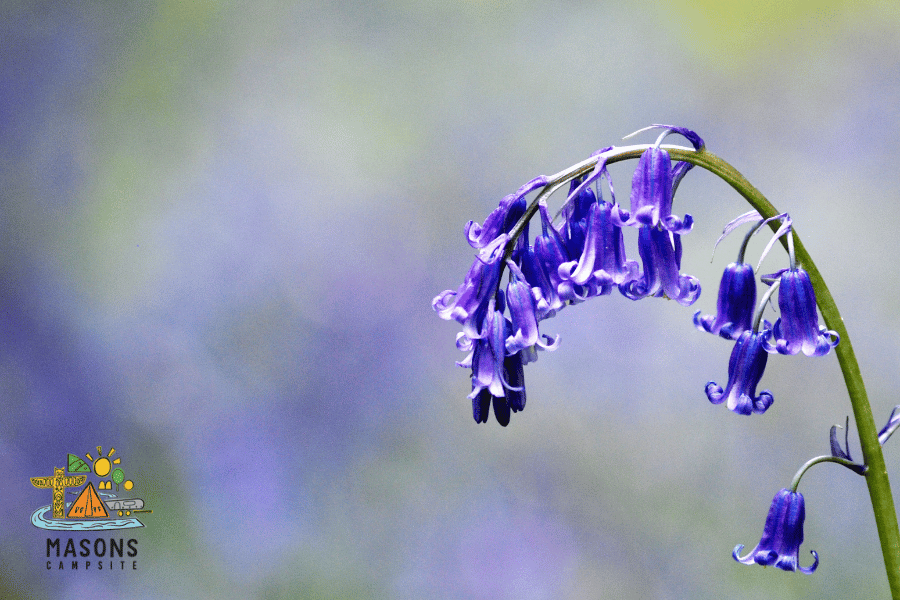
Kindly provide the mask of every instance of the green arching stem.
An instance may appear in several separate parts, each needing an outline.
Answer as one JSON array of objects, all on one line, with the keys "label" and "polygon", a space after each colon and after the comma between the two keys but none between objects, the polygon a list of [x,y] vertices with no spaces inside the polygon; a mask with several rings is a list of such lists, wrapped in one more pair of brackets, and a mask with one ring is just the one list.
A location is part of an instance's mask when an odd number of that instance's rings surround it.
[{"label": "green arching stem", "polygon": [[[845,459],[829,455],[822,455],[809,460],[801,467],[795,475],[788,489],[792,492],[796,492],[801,479],[807,470],[816,464],[827,462],[833,462],[846,467],[861,475],[865,474],[866,467]],[[862,474],[856,469],[863,469]]]},{"label": "green arching stem", "polygon": [[[807,271],[815,291],[818,305],[826,327],[837,332],[841,341],[835,348],[851,403],[860,441],[864,463],[869,468],[865,476],[879,536],[892,598],[900,600],[900,532],[888,475],[881,446],[878,439],[878,431],[849,335],[834,300],[821,275],[794,229],[793,234],[794,250],[797,263]],[[686,161],[703,168],[722,178],[744,197],[764,219],[780,214],[769,201],[732,166],[720,158],[704,150],[698,152],[669,149],[673,160]],[[777,227],[773,221],[773,230]]]},{"label": "green arching stem", "polygon": [[[792,229],[793,253],[796,263],[807,271],[816,295],[818,306],[826,326],[838,334],[841,339],[835,350],[848,392],[860,441],[864,464],[868,467],[865,475],[880,541],[889,585],[893,600],[900,600],[900,532],[888,475],[871,408],[849,335],[833,298],[815,264],[803,245],[795,229]],[[662,145],[674,161],[684,161],[707,170],[729,183],[765,220],[781,214],[744,176],[728,163],[704,148],[698,151],[680,146]],[[510,256],[517,239],[537,210],[540,201],[548,197],[571,179],[589,174],[602,157],[594,156],[548,178],[548,183],[526,209],[525,213],[510,232],[504,260]],[[604,153],[607,165],[621,161],[639,158],[651,145],[643,145],[614,148]],[[773,231],[777,231],[778,223],[774,220],[769,224]],[[780,242],[790,252],[785,235]]]}]

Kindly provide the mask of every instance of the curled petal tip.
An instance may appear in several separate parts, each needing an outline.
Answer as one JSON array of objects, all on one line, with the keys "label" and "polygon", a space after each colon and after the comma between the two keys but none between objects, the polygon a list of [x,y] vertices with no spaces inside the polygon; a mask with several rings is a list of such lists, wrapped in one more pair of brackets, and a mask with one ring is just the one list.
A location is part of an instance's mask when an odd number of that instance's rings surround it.
[{"label": "curled petal tip", "polygon": [[724,389],[713,381],[708,381],[705,387],[705,392],[709,401],[713,404],[720,404],[724,399]]},{"label": "curled petal tip", "polygon": [[811,550],[810,552],[814,558],[814,563],[809,567],[798,567],[799,571],[805,574],[811,574],[815,571],[819,564],[819,557],[816,551]]},{"label": "curled petal tip", "polygon": [[769,390],[763,390],[753,404],[753,412],[756,414],[762,414],[774,403],[774,398]]}]

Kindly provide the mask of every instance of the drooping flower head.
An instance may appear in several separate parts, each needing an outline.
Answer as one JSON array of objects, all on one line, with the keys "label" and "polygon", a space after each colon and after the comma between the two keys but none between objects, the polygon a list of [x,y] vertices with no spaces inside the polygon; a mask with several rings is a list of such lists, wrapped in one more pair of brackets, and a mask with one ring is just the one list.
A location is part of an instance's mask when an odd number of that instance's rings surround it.
[{"label": "drooping flower head", "polygon": [[675,189],[683,176],[692,167],[687,163],[680,163],[673,169],[669,152],[659,146],[668,133],[679,133],[688,139],[698,151],[703,147],[703,140],[690,130],[662,125],[655,125],[640,131],[652,128],[661,128],[665,129],[654,146],[644,151],[640,158],[632,179],[630,217],[628,225],[642,227],[661,227],[674,233],[685,233],[692,228],[693,220],[689,214],[682,219],[672,214],[672,205]]},{"label": "drooping flower head", "polygon": [[785,237],[789,258],[789,268],[761,278],[767,284],[780,286],[778,302],[781,317],[775,322],[770,340],[767,340],[766,348],[768,352],[792,355],[802,352],[808,356],[821,356],[826,354],[840,342],[838,334],[819,325],[816,296],[808,273],[797,264],[794,252],[794,239],[791,217],[785,213],[761,222],[757,227],[776,219],[781,220],[781,225],[767,245],[760,258],[760,264],[779,237]]},{"label": "drooping flower head", "polygon": [[758,545],[745,556],[740,558],[739,554],[745,546],[737,545],[732,553],[735,560],[747,565],[756,564],[775,567],[787,571],[799,571],[806,574],[812,574],[818,566],[819,560],[817,553],[813,550],[814,563],[809,567],[799,567],[799,548],[803,541],[803,525],[805,518],[805,506],[802,494],[783,488],[775,495],[767,516],[762,537]]},{"label": "drooping flower head", "polygon": [[756,222],[755,226],[747,233],[739,250],[737,260],[726,267],[722,276],[718,294],[716,315],[708,315],[700,316],[700,311],[695,312],[693,322],[698,329],[729,339],[736,339],[745,331],[751,327],[756,300],[756,283],[755,272],[752,266],[743,261],[748,242],[764,223],[756,211],[751,211],[733,220],[724,228],[722,236],[716,241],[716,246],[732,231],[742,224],[748,222]]},{"label": "drooping flower head", "polygon": [[498,207],[491,212],[482,225],[470,220],[465,226],[464,231],[467,241],[473,248],[480,249],[490,244],[501,234],[509,232],[524,213],[526,206],[525,195],[534,190],[547,184],[547,177],[542,176],[533,179],[523,186],[514,194],[508,195],[502,199]]},{"label": "drooping flower head", "polygon": [[612,203],[608,203],[601,198],[589,206],[583,250],[578,259],[560,265],[558,272],[561,278],[588,288],[588,296],[605,295],[611,292],[613,287],[627,283],[637,278],[639,274],[639,266],[634,260],[627,260],[621,226],[622,217],[610,183],[610,191],[612,195]]},{"label": "drooping flower head", "polygon": [[457,347],[462,350],[472,350],[465,360],[456,363],[462,367],[470,367],[472,371],[472,391],[468,396],[473,402],[473,418],[480,423],[486,422],[489,408],[493,402],[495,416],[500,424],[505,426],[509,423],[510,411],[516,412],[523,409],[525,404],[525,390],[522,357],[520,352],[507,357],[506,340],[511,325],[503,315],[503,295],[502,291],[490,300],[480,337],[472,339],[460,334],[457,339]]},{"label": "drooping flower head", "polygon": [[455,291],[446,289],[433,299],[432,306],[440,318],[447,320],[455,320],[463,326],[463,331],[468,338],[475,339],[481,337],[482,323],[487,315],[488,304],[492,301],[498,287],[503,255],[507,240],[506,234],[502,234],[488,245],[481,249],[461,286]]},{"label": "drooping flower head", "polygon": [[486,423],[491,405],[493,405],[495,417],[500,425],[506,427],[510,421],[511,413],[515,413],[524,409],[526,401],[526,396],[523,364],[521,358],[521,352],[504,358],[503,372],[509,386],[503,396],[493,396],[488,388],[481,389],[473,399],[473,417],[477,423]]},{"label": "drooping flower head", "polygon": [[681,255],[682,251],[680,235],[657,227],[645,227],[639,229],[638,246],[643,265],[643,272],[641,276],[620,286],[621,293],[630,299],[637,300],[650,296],[671,298],[684,306],[692,305],[700,295],[701,289],[699,281],[690,275],[680,274]]},{"label": "drooping flower head", "polygon": [[524,274],[514,262],[507,260],[510,274],[510,280],[507,286],[506,297],[511,319],[510,335],[506,340],[506,353],[514,354],[524,349],[536,346],[544,350],[555,350],[559,343],[559,336],[553,339],[546,335],[542,336],[539,331],[538,324],[540,318],[536,302],[531,288],[525,280]]},{"label": "drooping flower head", "polygon": [[562,209],[563,222],[561,234],[569,256],[577,256],[581,254],[584,248],[586,231],[588,226],[588,218],[591,208],[597,201],[596,195],[590,186],[581,186],[582,179],[575,178],[570,185],[570,192],[566,203]]},{"label": "drooping flower head", "polygon": [[569,281],[563,280],[559,274],[559,266],[571,260],[565,244],[560,234],[553,225],[546,204],[541,204],[539,208],[541,217],[542,233],[535,239],[534,250],[539,266],[545,274],[553,290],[561,302],[578,302],[585,299],[583,290]]},{"label": "drooping flower head", "polygon": [[[726,402],[729,408],[741,414],[763,413],[772,402],[771,393],[766,390],[756,396],[755,389],[763,373],[768,353],[795,354],[802,350],[809,356],[824,355],[839,342],[838,335],[819,326],[814,292],[808,274],[795,263],[791,217],[786,213],[763,220],[756,211],[751,211],[728,223],[716,244],[741,224],[751,222],[757,223],[747,234],[741,247],[737,261],[726,268],[720,287],[717,315],[700,317],[699,312],[694,315],[694,323],[700,329],[737,340],[729,364],[729,382],[725,390],[710,380],[706,385],[707,398],[714,403]],[[750,319],[756,288],[753,267],[743,261],[748,240],[765,225],[777,219],[781,224],[761,255],[760,264],[778,239],[785,235],[791,268],[760,278],[771,286],[760,303],[751,327]],[[777,289],[779,296],[780,317],[773,326],[768,323],[761,329],[762,314],[771,296]]]},{"label": "drooping flower head", "polygon": [[750,328],[756,303],[756,281],[753,267],[746,263],[730,263],[725,269],[720,284],[717,303],[717,314],[700,316],[700,310],[694,314],[694,323],[697,328],[728,339],[736,339],[744,332]]},{"label": "drooping flower head", "polygon": [[764,390],[757,395],[756,388],[764,372],[768,357],[764,347],[764,341],[768,333],[769,322],[766,322],[762,333],[751,329],[744,331],[736,341],[729,362],[727,387],[724,389],[713,381],[707,382],[705,390],[709,401],[714,404],[720,404],[724,402],[729,409],[739,414],[747,415],[764,413],[772,404],[775,399],[769,390]]},{"label": "drooping flower head", "polygon": [[794,355],[801,351],[808,356],[823,356],[839,343],[839,337],[837,333],[819,325],[818,315],[816,311],[816,297],[808,273],[799,266],[781,272],[778,304],[782,316],[776,321],[773,331],[773,342],[767,349],[782,354]]},{"label": "drooping flower head", "polygon": [[555,316],[557,312],[563,308],[565,304],[560,298],[553,284],[539,261],[535,246],[527,245],[519,256],[520,264],[524,279],[531,287],[535,299],[538,321]]}]

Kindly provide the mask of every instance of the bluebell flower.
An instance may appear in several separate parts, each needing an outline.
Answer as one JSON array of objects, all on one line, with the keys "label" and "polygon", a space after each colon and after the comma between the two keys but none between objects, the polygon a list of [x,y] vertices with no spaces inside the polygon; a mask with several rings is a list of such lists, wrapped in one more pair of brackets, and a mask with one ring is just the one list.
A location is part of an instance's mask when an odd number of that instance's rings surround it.
[{"label": "bluebell flower", "polygon": [[590,207],[584,249],[577,261],[570,261],[559,266],[559,274],[563,280],[567,280],[590,289],[589,295],[604,295],[610,293],[613,287],[627,283],[638,278],[639,270],[636,261],[628,260],[626,256],[622,231],[616,221],[617,205],[613,205],[601,200]]},{"label": "bluebell flower", "polygon": [[731,354],[728,369],[728,383],[724,390],[712,380],[707,383],[705,389],[709,401],[714,404],[726,403],[727,408],[739,414],[749,415],[754,413],[762,414],[772,405],[774,398],[769,390],[765,390],[756,395],[756,388],[764,372],[768,357],[764,344],[769,332],[769,323],[765,321],[765,326],[762,332],[751,330],[744,331],[737,340]]},{"label": "bluebell flower", "polygon": [[808,356],[821,356],[826,354],[840,342],[837,332],[827,330],[819,324],[815,294],[808,273],[799,266],[781,272],[778,304],[782,316],[775,322],[770,342],[767,346],[767,351],[793,355],[801,351]]},{"label": "bluebell flower", "polygon": [[493,405],[495,417],[500,425],[507,426],[510,420],[511,412],[515,413],[524,409],[526,401],[523,364],[520,352],[505,358],[503,367],[506,380],[509,385],[504,396],[493,396],[488,388],[481,389],[473,399],[473,417],[477,423],[486,423],[491,405]]},{"label": "bluebell flower", "polygon": [[669,153],[658,145],[669,132],[679,133],[685,137],[698,149],[703,147],[703,140],[690,130],[655,124],[652,128],[662,128],[666,130],[659,139],[656,145],[644,151],[640,158],[632,179],[630,217],[628,225],[642,227],[661,227],[674,233],[685,233],[692,228],[693,220],[691,216],[686,214],[683,220],[672,214],[673,195],[680,181],[692,165],[682,162],[673,169]]},{"label": "bluebell flower", "polygon": [[[497,310],[495,298],[491,298],[485,318],[478,336],[474,338],[468,336],[474,345],[470,358],[472,371],[473,397],[482,389],[488,389],[495,396],[504,396],[503,374],[502,370],[505,356],[505,341],[507,333],[506,320],[501,311]],[[459,366],[467,366],[462,362]]]},{"label": "bluebell flower", "polygon": [[582,179],[573,179],[570,185],[570,191],[568,199],[562,210],[564,221],[560,231],[569,256],[579,256],[584,248],[587,223],[591,207],[597,202],[597,197],[592,188],[588,186],[580,186]]},{"label": "bluebell flower", "polygon": [[553,339],[546,335],[542,336],[539,331],[538,324],[540,319],[532,289],[525,280],[524,275],[517,265],[511,261],[507,261],[510,272],[510,280],[507,286],[506,299],[510,314],[511,322],[511,334],[506,340],[506,353],[514,354],[524,349],[536,346],[544,350],[553,350],[557,348],[559,343],[559,336]]},{"label": "bluebell flower", "polygon": [[553,317],[565,304],[560,298],[544,269],[540,264],[534,246],[529,245],[523,249],[518,257],[521,269],[526,282],[531,286],[536,305],[536,311],[539,320]]},{"label": "bluebell flower", "polygon": [[673,174],[671,160],[668,152],[664,149],[651,147],[641,155],[632,180],[630,215],[629,225],[652,227],[660,225],[666,229],[679,233],[688,231],[692,228],[693,219],[689,214],[682,220],[671,213],[673,197]]},{"label": "bluebell flower", "polygon": [[519,189],[515,194],[508,195],[502,199],[499,205],[485,220],[483,226],[471,220],[466,225],[464,231],[468,243],[474,248],[479,249],[483,248],[495,240],[500,234],[509,232],[526,210],[526,204],[525,195],[534,190],[547,184],[547,177],[541,176],[530,181]]},{"label": "bluebell flower", "polygon": [[771,566],[788,571],[799,571],[806,574],[812,574],[818,566],[819,560],[817,553],[813,550],[814,563],[809,567],[799,567],[799,548],[803,541],[803,525],[805,518],[805,508],[802,494],[783,488],[775,495],[767,516],[762,537],[758,545],[744,557],[738,556],[744,545],[737,545],[733,552],[734,559],[744,564],[758,564],[764,566]]},{"label": "bluebell flower", "polygon": [[471,220],[466,225],[464,231],[468,243],[474,248],[478,249],[483,248],[492,242],[502,233],[507,233],[524,213],[526,208],[525,197],[511,194],[502,199],[500,204],[488,217],[482,226]]},{"label": "bluebell flower", "polygon": [[[504,426],[508,425],[511,409],[513,413],[525,408],[525,390],[522,351],[507,356],[506,347],[506,340],[511,324],[502,314],[503,292],[491,299],[480,336],[474,339],[468,337],[461,332],[457,338],[457,346],[460,350],[472,352],[462,361],[456,362],[458,366],[472,368],[472,391],[468,396],[473,402],[473,416],[477,423],[487,422],[489,407],[493,404],[495,416],[500,424]],[[499,311],[497,306],[498,300],[500,304]]]},{"label": "bluebell flower", "polygon": [[[717,314],[700,317],[699,310],[694,316],[694,324],[698,329],[719,335],[727,339],[737,339],[743,331],[750,329],[753,321],[753,313],[756,302],[756,282],[754,268],[744,260],[746,249],[751,237],[772,219],[763,220],[755,209],[737,217],[726,225],[714,248],[726,237],[744,223],[755,222],[754,226],[745,236],[739,250],[737,260],[726,267],[720,282],[717,304]],[[785,214],[774,218],[787,218],[789,224],[789,217]]]},{"label": "bluebell flower", "polygon": [[585,297],[583,290],[569,281],[563,280],[559,274],[559,266],[571,260],[564,242],[560,234],[552,224],[546,205],[541,204],[538,209],[541,215],[542,233],[535,240],[534,249],[538,264],[546,276],[552,289],[552,293],[558,296],[561,303],[582,301]]},{"label": "bluebell flower", "polygon": [[639,253],[643,264],[643,275],[619,287],[622,294],[631,299],[636,300],[650,296],[667,297],[685,306],[693,304],[699,296],[701,291],[699,280],[689,275],[680,275],[680,268],[682,248],[679,234],[655,227],[643,227],[639,229],[638,244]]},{"label": "bluebell flower", "polygon": [[753,267],[746,263],[731,263],[726,268],[723,274],[719,288],[717,304],[717,315],[700,316],[700,311],[696,312],[693,319],[696,327],[704,331],[729,339],[736,339],[745,331],[751,328],[756,299],[756,281]]},{"label": "bluebell flower", "polygon": [[[470,245],[480,250],[461,286],[456,290],[444,290],[433,299],[432,307],[442,319],[458,321],[463,327],[463,333],[470,339],[477,339],[480,335],[481,326],[486,314],[488,301],[497,292],[502,264],[510,232],[526,210],[525,194],[547,184],[547,177],[541,176],[530,181],[513,194],[506,196],[484,222],[483,226],[470,220],[465,227],[465,236]],[[519,238],[515,249],[520,255],[526,245],[527,233]]]},{"label": "bluebell flower", "polygon": [[444,290],[432,300],[432,307],[443,320],[455,320],[463,326],[463,331],[469,339],[479,339],[482,323],[487,313],[488,303],[493,299],[498,287],[503,255],[508,237],[503,233],[490,244],[481,250],[458,290]]}]

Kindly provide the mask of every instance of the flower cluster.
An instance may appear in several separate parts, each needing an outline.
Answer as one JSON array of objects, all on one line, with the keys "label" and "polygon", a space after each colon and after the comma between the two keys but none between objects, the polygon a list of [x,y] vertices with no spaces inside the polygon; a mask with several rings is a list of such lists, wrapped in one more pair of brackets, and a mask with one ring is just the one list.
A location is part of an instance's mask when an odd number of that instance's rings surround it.
[{"label": "flower cluster", "polygon": [[[665,130],[655,144],[642,150],[632,181],[629,211],[618,205],[606,162],[623,150],[610,147],[595,153],[587,167],[574,168],[553,177],[538,177],[504,199],[482,224],[470,221],[464,229],[468,243],[479,252],[459,289],[444,291],[434,298],[432,306],[441,318],[458,322],[463,328],[457,339],[457,348],[470,354],[457,365],[471,370],[473,415],[477,423],[486,422],[491,405],[497,422],[507,426],[511,413],[524,409],[526,399],[523,366],[537,359],[538,350],[555,350],[560,340],[539,332],[540,322],[556,315],[562,308],[598,296],[609,295],[615,289],[628,298],[666,297],[686,306],[694,303],[701,291],[697,278],[681,273],[681,235],[690,231],[694,220],[688,214],[682,218],[672,214],[673,194],[692,165],[683,161],[673,165],[669,153],[660,143],[670,133],[681,134],[699,151],[704,143],[696,133],[683,128],[655,125]],[[546,198],[564,183],[570,183],[568,197],[556,220],[551,218]],[[623,228],[637,228],[639,263],[626,257]],[[541,228],[531,243],[529,238],[528,221],[539,212]],[[541,189],[531,206],[526,206],[525,195]],[[605,176],[611,201],[604,200],[601,184]],[[509,273],[505,290],[501,282],[504,270]]]},{"label": "flower cluster", "polygon": [[[725,403],[729,409],[739,414],[763,414],[775,400],[769,389],[756,394],[756,388],[763,374],[769,353],[794,355],[801,351],[808,356],[823,356],[839,343],[839,335],[820,326],[816,309],[816,300],[809,274],[794,261],[792,224],[789,215],[785,214],[763,221],[754,210],[739,217],[726,226],[723,237],[740,224],[750,221],[756,222],[741,244],[737,261],[727,265],[720,284],[716,315],[700,316],[699,310],[694,316],[694,324],[698,329],[735,341],[728,367],[728,383],[724,389],[713,381],[708,382],[705,389],[708,400],[714,404]],[[761,277],[761,281],[771,286],[754,317],[756,294],[756,281],[753,267],[744,261],[747,242],[764,225],[775,218],[781,220],[782,224],[760,258],[760,264],[776,239],[785,234],[791,266],[774,274]],[[774,324],[762,319],[762,313],[771,295],[778,289],[778,304],[781,315]]]},{"label": "flower cluster", "polygon": [[[475,422],[487,422],[491,408],[501,426],[526,405],[524,365],[537,360],[539,350],[555,351],[560,339],[541,333],[539,324],[565,308],[593,297],[610,295],[614,290],[632,300],[662,296],[689,307],[698,299],[701,289],[697,279],[681,272],[682,236],[693,228],[692,215],[676,216],[672,211],[674,194],[692,163],[680,161],[673,164],[669,150],[677,148],[683,158],[690,149],[661,145],[666,136],[675,132],[688,140],[696,153],[704,152],[704,142],[693,130],[654,124],[663,130],[655,144],[600,150],[585,161],[551,177],[537,177],[503,200],[481,225],[471,221],[465,227],[465,237],[477,255],[459,289],[442,291],[431,303],[440,318],[457,321],[463,329],[457,336],[457,348],[469,354],[456,364],[471,371],[471,398]],[[704,388],[709,401],[743,415],[763,414],[775,401],[769,389],[756,393],[770,354],[824,356],[840,343],[838,334],[820,325],[811,276],[795,258],[793,225],[787,213],[765,219],[752,210],[727,224],[719,241],[744,224],[751,223],[735,261],[727,265],[722,276],[714,315],[693,314],[695,328],[734,342],[728,366],[728,380],[725,388],[710,380]],[[771,504],[759,544],[743,557],[741,544],[732,551],[736,561],[811,574],[820,562],[815,550],[811,567],[798,566],[806,510],[803,496],[796,491],[802,476],[814,463],[835,462],[866,476],[870,467],[851,459],[848,436],[841,445],[834,426],[830,435],[831,454],[806,461],[788,488],[778,491]],[[625,158],[639,158],[632,180],[629,210],[624,210],[617,202],[607,165]],[[781,223],[760,257],[756,269],[744,259],[749,240],[768,223],[775,229],[775,222]],[[760,264],[779,239],[788,252],[788,266],[771,275],[756,276]],[[556,216],[552,218],[546,199],[568,182],[569,194]],[[881,446],[900,426],[900,405],[877,435]],[[626,256],[624,232],[636,228],[639,261]],[[779,315],[772,323],[762,317],[776,291]],[[532,240],[529,235],[529,221],[539,213],[540,229]],[[757,305],[757,282],[769,286]],[[528,204],[525,198],[534,191],[538,195]],[[610,200],[603,197],[604,177]],[[701,158],[687,158],[705,165]]]}]

